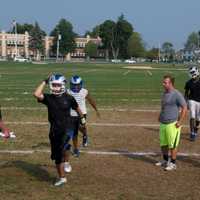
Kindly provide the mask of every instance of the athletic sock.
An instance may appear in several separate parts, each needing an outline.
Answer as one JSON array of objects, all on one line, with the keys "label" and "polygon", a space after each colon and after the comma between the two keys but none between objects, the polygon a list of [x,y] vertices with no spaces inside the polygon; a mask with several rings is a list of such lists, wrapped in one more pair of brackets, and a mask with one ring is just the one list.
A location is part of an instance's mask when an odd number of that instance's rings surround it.
[{"label": "athletic sock", "polygon": [[169,156],[164,154],[163,157],[163,158],[166,162],[167,160],[168,162]]},{"label": "athletic sock", "polygon": [[176,163],[176,159],[171,159],[171,161],[174,165]]}]

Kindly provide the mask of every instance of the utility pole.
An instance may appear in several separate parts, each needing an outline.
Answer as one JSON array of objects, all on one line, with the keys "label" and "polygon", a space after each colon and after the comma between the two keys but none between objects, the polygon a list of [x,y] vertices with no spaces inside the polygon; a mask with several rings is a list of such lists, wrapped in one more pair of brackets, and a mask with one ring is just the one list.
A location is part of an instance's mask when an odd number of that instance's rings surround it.
[{"label": "utility pole", "polygon": [[158,44],[158,63],[160,63],[160,41]]},{"label": "utility pole", "polygon": [[18,55],[18,51],[17,42],[18,37],[17,39],[17,23],[14,19],[13,21],[13,23],[15,38],[15,57],[19,56]]},{"label": "utility pole", "polygon": [[59,55],[59,43],[61,42],[59,42],[61,39],[61,34],[58,34],[57,43],[57,50],[56,57],[56,61],[58,61]]}]

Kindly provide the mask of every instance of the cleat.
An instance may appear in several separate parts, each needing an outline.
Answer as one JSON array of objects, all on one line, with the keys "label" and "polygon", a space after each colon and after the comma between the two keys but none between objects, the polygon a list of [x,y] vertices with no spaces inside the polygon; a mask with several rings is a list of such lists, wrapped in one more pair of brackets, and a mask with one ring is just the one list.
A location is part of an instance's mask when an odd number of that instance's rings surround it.
[{"label": "cleat", "polygon": [[165,171],[169,171],[176,170],[176,164],[175,164],[171,162],[170,163],[169,162],[165,168]]},{"label": "cleat", "polygon": [[83,142],[82,143],[83,147],[87,147],[88,145],[88,138],[85,134],[85,136],[83,136]]},{"label": "cleat", "polygon": [[73,152],[74,157],[79,157],[80,153],[79,149],[74,149]]},{"label": "cleat", "polygon": [[195,141],[196,137],[196,134],[195,133],[191,133],[190,136],[190,141]]},{"label": "cleat", "polygon": [[166,167],[168,162],[165,160],[161,160],[163,161],[158,161],[158,162],[154,164],[157,166]]},{"label": "cleat", "polygon": [[72,168],[69,162],[65,162],[64,165],[64,170],[66,173],[70,173],[72,170]]},{"label": "cleat", "polygon": [[61,178],[53,184],[55,185],[53,186],[61,186],[67,182],[67,179],[65,178]]}]

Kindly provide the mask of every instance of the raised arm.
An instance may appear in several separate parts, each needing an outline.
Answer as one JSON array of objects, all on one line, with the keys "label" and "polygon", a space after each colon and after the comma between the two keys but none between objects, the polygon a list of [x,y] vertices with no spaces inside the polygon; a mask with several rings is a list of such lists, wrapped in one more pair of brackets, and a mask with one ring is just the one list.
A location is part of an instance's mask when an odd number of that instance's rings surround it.
[{"label": "raised arm", "polygon": [[43,82],[39,84],[39,85],[35,90],[33,94],[34,97],[40,100],[43,100],[44,98],[43,91],[45,87],[46,84],[45,81],[41,81]]}]

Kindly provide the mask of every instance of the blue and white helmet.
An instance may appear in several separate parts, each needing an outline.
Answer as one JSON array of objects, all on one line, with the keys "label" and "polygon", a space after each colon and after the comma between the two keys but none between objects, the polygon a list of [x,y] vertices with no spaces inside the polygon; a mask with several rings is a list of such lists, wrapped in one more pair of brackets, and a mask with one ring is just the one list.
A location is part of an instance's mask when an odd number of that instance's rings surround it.
[{"label": "blue and white helmet", "polygon": [[57,95],[61,95],[61,94],[65,93],[66,89],[65,87],[66,81],[65,77],[63,75],[59,74],[54,74],[50,76],[49,81],[49,85],[51,94]]},{"label": "blue and white helmet", "polygon": [[200,75],[199,72],[198,68],[196,66],[192,66],[190,67],[189,68],[189,74],[191,78],[195,79]]},{"label": "blue and white helmet", "polygon": [[78,93],[82,88],[83,87],[83,83],[82,78],[76,75],[72,77],[70,81],[70,90],[76,93]]}]

